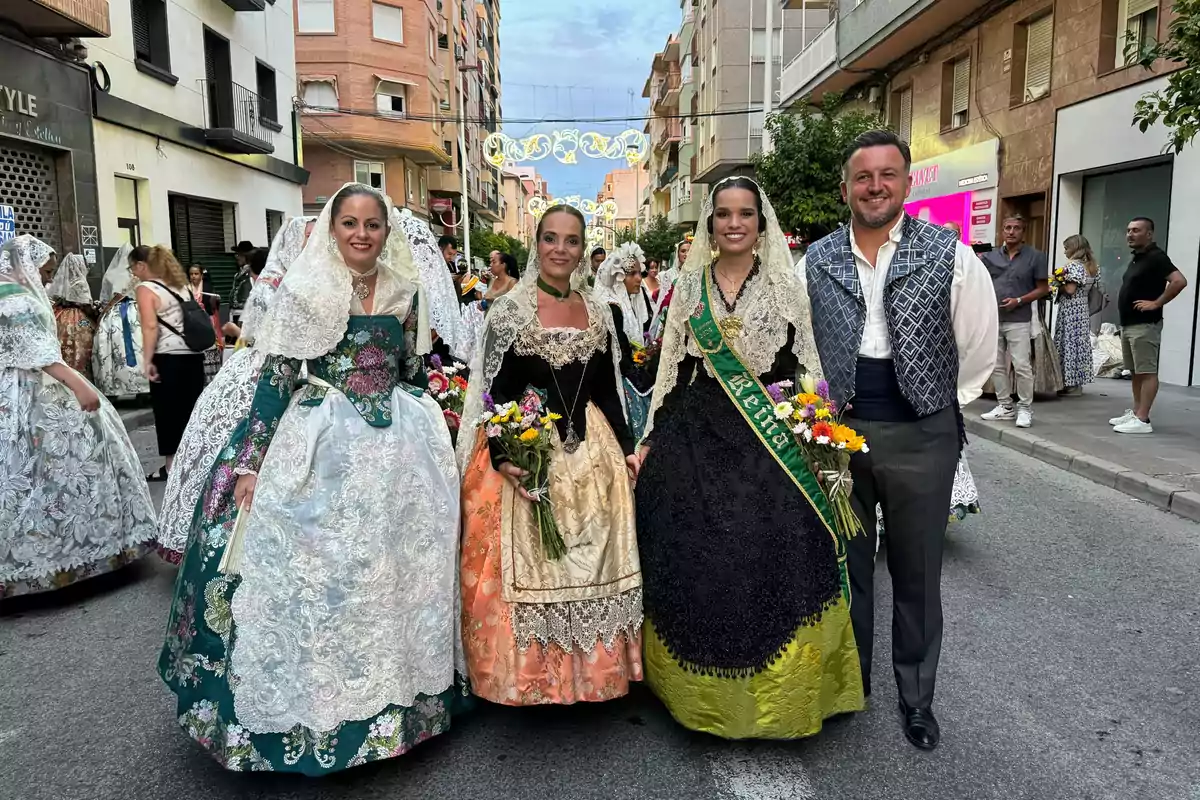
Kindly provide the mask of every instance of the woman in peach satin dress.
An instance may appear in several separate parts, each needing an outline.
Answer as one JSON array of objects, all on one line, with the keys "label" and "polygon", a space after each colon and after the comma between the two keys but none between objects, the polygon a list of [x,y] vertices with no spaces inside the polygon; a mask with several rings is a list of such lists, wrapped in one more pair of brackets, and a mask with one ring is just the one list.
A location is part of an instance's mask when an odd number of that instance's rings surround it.
[{"label": "woman in peach satin dress", "polygon": [[[474,360],[459,442],[463,479],[463,530],[461,576],[463,638],[472,692],[487,700],[506,705],[565,704],[613,699],[628,693],[630,681],[641,680],[641,576],[634,524],[632,485],[640,465],[623,411],[619,371],[624,336],[618,311],[571,290],[571,279],[584,259],[584,221],[576,210],[561,206],[548,210],[539,223],[536,248],[518,287],[498,298],[486,318],[482,348]],[[529,386],[542,393],[549,410],[562,416],[555,427],[549,486],[553,512],[568,551],[559,559],[549,559],[542,550],[529,494],[517,484],[523,474],[489,443],[482,421],[487,404],[519,401]]]}]

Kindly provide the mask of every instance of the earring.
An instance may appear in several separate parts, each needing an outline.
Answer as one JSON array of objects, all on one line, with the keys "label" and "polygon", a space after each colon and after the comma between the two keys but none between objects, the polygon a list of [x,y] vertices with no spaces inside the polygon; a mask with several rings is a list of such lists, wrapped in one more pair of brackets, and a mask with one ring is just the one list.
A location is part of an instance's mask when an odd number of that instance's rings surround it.
[{"label": "earring", "polygon": [[327,241],[327,250],[331,255],[336,253],[337,251],[336,241],[331,237]]},{"label": "earring", "polygon": [[377,260],[383,261],[387,260],[389,256],[389,251],[386,243],[381,249]]}]

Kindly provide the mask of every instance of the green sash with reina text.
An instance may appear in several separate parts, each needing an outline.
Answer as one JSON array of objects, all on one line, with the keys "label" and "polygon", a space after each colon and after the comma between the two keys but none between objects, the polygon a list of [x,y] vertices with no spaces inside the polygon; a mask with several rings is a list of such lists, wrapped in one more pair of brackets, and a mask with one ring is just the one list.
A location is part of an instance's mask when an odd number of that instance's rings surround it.
[{"label": "green sash with reina text", "polygon": [[834,540],[840,562],[844,559],[844,548],[834,526],[832,512],[826,497],[813,474],[789,425],[775,417],[774,404],[761,381],[747,368],[736,351],[729,347],[711,309],[711,276],[706,269],[702,284],[702,300],[690,318],[690,328],[705,359],[733,404],[764,446],[809,502]]}]

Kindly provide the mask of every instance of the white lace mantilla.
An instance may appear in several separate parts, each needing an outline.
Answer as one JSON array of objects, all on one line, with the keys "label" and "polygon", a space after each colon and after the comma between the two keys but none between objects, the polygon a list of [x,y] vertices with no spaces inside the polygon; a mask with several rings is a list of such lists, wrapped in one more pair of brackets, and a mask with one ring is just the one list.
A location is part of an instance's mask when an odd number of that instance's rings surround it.
[{"label": "white lace mantilla", "polygon": [[186,547],[194,514],[215,463],[222,449],[227,446],[237,424],[249,416],[258,378],[265,356],[257,350],[243,348],[231,356],[204,390],[195,406],[175,456],[174,465],[168,476],[158,528],[158,544],[166,551],[181,556]]},{"label": "white lace mantilla", "polygon": [[622,635],[632,639],[638,635],[643,623],[642,589],[639,587],[623,593],[607,597],[555,603],[512,603],[512,628],[518,648],[524,653],[535,640],[544,647],[554,643],[567,652],[590,652],[598,641],[611,653],[618,637]]},{"label": "white lace mantilla", "polygon": [[238,722],[254,733],[283,733],[300,724],[314,731],[330,731],[344,721],[369,719],[390,705],[411,706],[418,694],[436,695],[453,685],[459,638],[458,589],[459,485],[449,434],[438,405],[427,396],[418,399],[397,388],[392,395],[392,426],[371,428],[343,394],[333,389],[319,407],[303,407],[294,400],[281,419],[260,472],[252,514],[245,531],[241,582],[232,600],[236,637],[230,660]]}]

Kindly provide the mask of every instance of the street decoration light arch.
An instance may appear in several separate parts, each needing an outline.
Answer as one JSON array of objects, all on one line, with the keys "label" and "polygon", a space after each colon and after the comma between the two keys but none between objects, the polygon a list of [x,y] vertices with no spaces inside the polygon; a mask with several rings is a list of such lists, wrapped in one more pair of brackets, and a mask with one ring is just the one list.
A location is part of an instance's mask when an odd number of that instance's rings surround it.
[{"label": "street decoration light arch", "polygon": [[535,220],[539,220],[551,207],[565,205],[578,209],[584,216],[586,223],[585,237],[589,248],[603,245],[605,229],[611,230],[619,212],[619,208],[615,198],[598,201],[576,195],[559,198],[550,198],[538,195],[531,198],[525,207]]},{"label": "street decoration light arch", "polygon": [[484,156],[493,165],[499,167],[508,162],[538,161],[552,156],[562,164],[577,164],[579,155],[595,159],[625,159],[628,166],[632,167],[644,161],[650,150],[650,139],[643,131],[629,129],[615,137],[594,131],[581,132],[577,129],[567,129],[543,133],[537,133],[523,139],[514,139],[499,131],[490,134],[484,141]]}]

